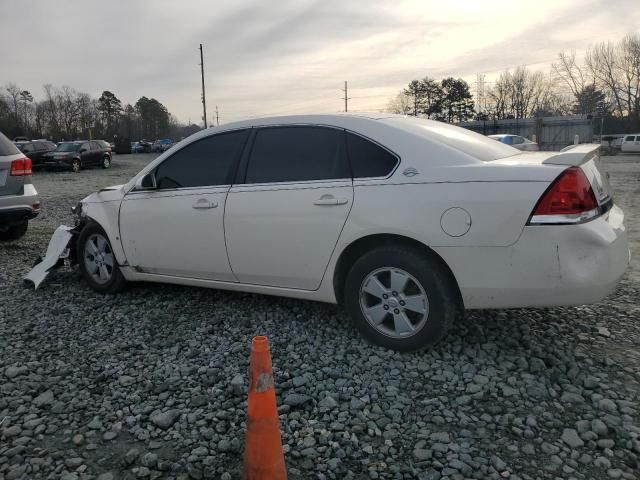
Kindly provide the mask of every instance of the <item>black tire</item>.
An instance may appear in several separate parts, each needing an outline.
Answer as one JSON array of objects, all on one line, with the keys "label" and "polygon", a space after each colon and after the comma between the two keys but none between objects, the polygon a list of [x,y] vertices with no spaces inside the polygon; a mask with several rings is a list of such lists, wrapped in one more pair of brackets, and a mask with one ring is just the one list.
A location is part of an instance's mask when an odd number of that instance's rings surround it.
[{"label": "black tire", "polygon": [[28,229],[28,221],[26,220],[17,224],[10,226],[7,230],[0,232],[0,241],[10,241],[19,239],[23,237],[26,233]]},{"label": "black tire", "polygon": [[[379,247],[368,252],[355,261],[347,275],[344,292],[344,303],[356,327],[365,338],[375,344],[398,351],[411,351],[424,349],[433,346],[445,336],[462,308],[456,283],[451,274],[437,257],[407,246],[389,246]],[[370,275],[377,271],[382,271],[383,276],[386,269],[398,269],[414,278],[410,280],[412,288],[422,288],[427,298],[426,318],[416,332],[399,337],[392,334],[387,335],[371,324],[364,315],[361,305],[361,288]],[[388,312],[384,322],[394,324],[392,312]]]},{"label": "black tire", "polygon": [[103,169],[107,169],[110,168],[111,164],[111,158],[107,155],[106,154],[103,158],[102,164],[101,165]]},{"label": "black tire", "polygon": [[74,171],[76,173],[80,172],[81,168],[82,170],[82,165],[80,160],[78,159],[73,159],[72,162],[72,171]]},{"label": "black tire", "polygon": [[[108,237],[102,228],[96,222],[91,222],[86,225],[81,232],[78,238],[76,251],[78,266],[83,278],[89,285],[94,290],[101,293],[116,293],[126,288],[127,282],[121,272],[114,255]],[[113,257],[113,266],[112,266],[109,279],[103,283],[96,281],[92,275],[87,269],[84,256],[85,249],[90,238],[95,234],[100,235],[106,240],[109,250]]]}]

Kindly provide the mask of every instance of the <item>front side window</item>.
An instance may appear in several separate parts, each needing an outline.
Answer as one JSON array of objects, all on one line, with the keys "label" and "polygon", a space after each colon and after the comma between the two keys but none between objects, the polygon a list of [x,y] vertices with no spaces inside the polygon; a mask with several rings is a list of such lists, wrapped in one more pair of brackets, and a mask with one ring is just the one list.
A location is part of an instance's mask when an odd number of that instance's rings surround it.
[{"label": "front side window", "polygon": [[61,152],[74,152],[79,150],[80,148],[80,144],[74,143],[61,143],[57,146],[56,151]]},{"label": "front side window", "polygon": [[33,144],[24,144],[21,149],[23,153],[30,153],[35,151],[35,148]]},{"label": "front side window", "polygon": [[88,143],[83,143],[81,146],[80,150],[83,152],[88,152],[90,149],[90,144]]},{"label": "front side window", "polygon": [[93,142],[90,142],[92,151],[93,150],[101,150],[102,148],[100,144],[96,141],[91,141]]},{"label": "front side window", "polygon": [[343,131],[330,128],[320,127],[292,126],[294,127],[268,127],[260,129],[256,134],[246,173],[246,183],[299,182],[351,178],[344,152]]},{"label": "front side window", "polygon": [[392,154],[380,146],[360,136],[347,132],[347,148],[349,160],[354,178],[379,177],[386,177],[392,172],[399,160]]},{"label": "front side window", "polygon": [[160,164],[155,171],[157,186],[161,189],[186,188],[204,186],[226,185],[231,183],[231,178],[235,171],[235,166],[243,148],[248,135],[249,130],[242,130],[210,136],[192,143],[184,147]]}]

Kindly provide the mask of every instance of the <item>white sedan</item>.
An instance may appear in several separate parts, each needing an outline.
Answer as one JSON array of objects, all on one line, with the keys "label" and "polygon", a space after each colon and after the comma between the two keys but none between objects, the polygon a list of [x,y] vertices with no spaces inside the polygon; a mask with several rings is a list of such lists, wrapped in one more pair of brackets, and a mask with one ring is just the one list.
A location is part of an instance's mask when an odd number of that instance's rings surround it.
[{"label": "white sedan", "polygon": [[[77,227],[66,227],[50,245],[51,256],[64,250],[77,264],[90,287],[109,294],[120,290],[130,281],[162,282],[275,295],[343,304],[364,336],[375,343],[401,351],[428,347],[443,337],[461,309],[575,305],[597,302],[613,291],[628,265],[629,253],[622,210],[615,205],[606,174],[601,169],[597,145],[581,145],[564,152],[522,152],[471,131],[434,121],[391,115],[342,115],[285,116],[250,120],[201,131],[163,153],[126,184],[104,189],[85,198],[76,209]],[[48,265],[29,277],[38,285]]]}]

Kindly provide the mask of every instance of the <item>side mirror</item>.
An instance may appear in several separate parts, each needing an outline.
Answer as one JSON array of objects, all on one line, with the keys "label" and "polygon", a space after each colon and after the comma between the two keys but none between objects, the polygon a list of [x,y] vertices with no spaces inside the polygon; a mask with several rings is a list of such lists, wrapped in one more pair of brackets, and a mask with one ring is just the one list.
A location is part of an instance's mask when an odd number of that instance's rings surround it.
[{"label": "side mirror", "polygon": [[136,190],[152,190],[157,189],[157,185],[155,176],[154,172],[150,172],[141,178],[136,182]]}]

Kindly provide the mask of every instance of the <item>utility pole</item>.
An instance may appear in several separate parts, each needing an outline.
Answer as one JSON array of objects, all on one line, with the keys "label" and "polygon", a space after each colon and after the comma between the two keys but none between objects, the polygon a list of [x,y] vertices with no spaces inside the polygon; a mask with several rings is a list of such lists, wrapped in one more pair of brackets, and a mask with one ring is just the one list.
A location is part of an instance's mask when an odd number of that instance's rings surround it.
[{"label": "utility pole", "polygon": [[206,102],[205,91],[204,72],[203,55],[203,47],[201,43],[199,47],[200,53],[200,57],[201,61],[200,65],[201,67],[202,89],[202,94],[203,114],[204,127],[206,130],[207,126]]},{"label": "utility pole", "polygon": [[348,112],[348,100],[350,99],[348,96],[348,83],[346,80],[344,83],[344,87],[343,92],[344,90],[344,96],[345,112]]},{"label": "utility pole", "polygon": [[219,118],[218,111],[218,107],[216,104],[216,126],[219,126]]}]

